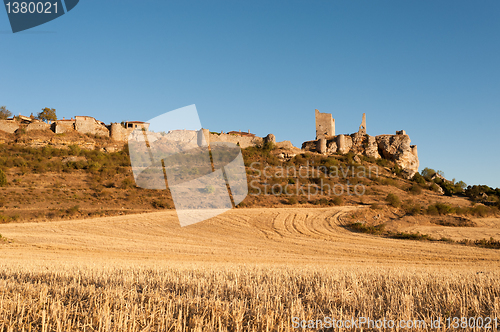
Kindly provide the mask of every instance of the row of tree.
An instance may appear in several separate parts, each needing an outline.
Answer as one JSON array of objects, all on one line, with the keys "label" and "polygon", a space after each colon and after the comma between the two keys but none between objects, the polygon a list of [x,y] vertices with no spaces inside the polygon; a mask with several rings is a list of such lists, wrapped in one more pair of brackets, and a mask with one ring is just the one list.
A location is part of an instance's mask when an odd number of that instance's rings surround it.
[{"label": "row of tree", "polygon": [[[46,108],[41,109],[43,110],[37,114],[36,118],[42,121],[48,122],[57,120],[56,111],[55,109],[46,107]],[[7,106],[0,106],[0,120],[4,120],[12,116],[12,113],[5,107]],[[33,115],[31,117],[35,118]]]}]

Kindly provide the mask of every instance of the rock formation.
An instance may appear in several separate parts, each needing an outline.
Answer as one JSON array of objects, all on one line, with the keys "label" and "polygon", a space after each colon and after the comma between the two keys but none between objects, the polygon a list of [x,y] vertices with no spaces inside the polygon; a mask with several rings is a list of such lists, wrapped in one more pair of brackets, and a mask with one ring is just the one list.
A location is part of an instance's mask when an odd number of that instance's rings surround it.
[{"label": "rock formation", "polygon": [[[349,135],[343,135],[329,136],[323,135],[319,138],[313,141],[304,142],[302,146],[303,150],[329,155],[336,154],[346,154],[352,151],[356,156],[363,155],[375,158],[383,158],[393,161],[402,169],[404,174],[407,178],[411,178],[418,171],[419,163],[416,145],[410,145],[411,140],[404,130],[397,131],[395,135],[387,135],[371,136],[366,134],[366,114],[363,114],[362,122],[357,133]],[[316,109],[316,121],[318,122],[318,112]],[[324,113],[319,113],[325,118]]]}]

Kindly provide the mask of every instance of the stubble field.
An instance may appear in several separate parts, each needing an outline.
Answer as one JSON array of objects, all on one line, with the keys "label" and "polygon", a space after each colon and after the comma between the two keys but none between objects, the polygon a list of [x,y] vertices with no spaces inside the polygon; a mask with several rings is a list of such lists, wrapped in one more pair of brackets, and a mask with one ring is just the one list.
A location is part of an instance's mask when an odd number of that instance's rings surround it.
[{"label": "stubble field", "polygon": [[[499,250],[436,242],[424,242],[392,239],[351,232],[342,226],[342,217],[358,208],[350,207],[332,208],[235,209],[216,218],[184,228],[179,227],[174,211],[80,220],[0,225],[1,242],[0,303],[0,331],[290,331],[301,321],[313,320],[320,331],[319,320],[328,317],[342,320],[362,317],[400,321],[429,321],[441,317],[443,331],[446,317],[497,317],[500,311]],[[366,324],[362,330],[372,330]],[[414,329],[429,330],[429,326]]]}]

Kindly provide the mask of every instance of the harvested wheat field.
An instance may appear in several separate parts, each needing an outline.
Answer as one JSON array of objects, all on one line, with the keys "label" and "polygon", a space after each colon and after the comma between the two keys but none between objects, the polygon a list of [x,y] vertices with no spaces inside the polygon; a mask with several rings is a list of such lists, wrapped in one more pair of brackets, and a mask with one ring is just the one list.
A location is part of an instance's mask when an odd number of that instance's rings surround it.
[{"label": "harvested wheat field", "polygon": [[[0,331],[290,331],[301,324],[315,330],[329,329],[328,318],[344,321],[366,317],[375,320],[412,321],[415,330],[429,330],[431,320],[441,318],[441,330],[447,330],[446,319],[456,317],[475,317],[474,322],[479,325],[479,316],[484,322],[500,314],[499,250],[446,243],[399,240],[351,232],[342,226],[342,216],[358,208],[351,207],[330,208],[234,209],[216,218],[184,228],[179,227],[174,211],[92,219],[35,223],[3,224],[0,228],[4,241],[0,245],[1,256],[0,299]],[[347,330],[398,330],[397,327],[361,326],[357,325]]]}]

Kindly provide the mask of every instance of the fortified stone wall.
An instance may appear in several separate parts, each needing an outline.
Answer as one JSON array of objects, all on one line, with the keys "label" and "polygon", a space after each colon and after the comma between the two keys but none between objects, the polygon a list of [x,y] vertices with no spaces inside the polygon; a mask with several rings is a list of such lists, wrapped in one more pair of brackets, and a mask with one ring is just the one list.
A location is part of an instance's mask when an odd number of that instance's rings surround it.
[{"label": "fortified stone wall", "polygon": [[0,120],[0,130],[9,133],[14,133],[20,126],[18,122],[17,121],[9,120]]},{"label": "fortified stone wall", "polygon": [[27,125],[25,129],[27,130],[25,131],[42,130],[50,130],[50,125],[47,123],[40,121],[36,121],[38,122],[33,122]]},{"label": "fortified stone wall", "polygon": [[335,121],[330,113],[323,113],[319,112],[316,108],[315,112],[316,126],[316,139],[319,139],[324,137],[335,136]]},{"label": "fortified stone wall", "polygon": [[51,129],[54,133],[59,134],[69,132],[71,132],[75,130],[75,121],[73,120],[58,120],[51,124]]},{"label": "fortified stone wall", "polygon": [[263,138],[255,136],[255,137],[242,136],[235,134],[226,134],[222,133],[220,134],[216,134],[210,133],[209,138],[209,142],[228,142],[238,144],[241,148],[245,148],[253,146],[260,145],[263,143]]},{"label": "fortified stone wall", "polygon": [[396,162],[403,170],[408,177],[412,177],[418,170],[419,164],[417,149],[417,145],[410,145],[411,141],[409,137],[404,130],[397,131],[395,135],[380,135],[375,137],[366,134],[366,114],[363,113],[362,121],[360,126],[358,132],[350,135],[327,135],[327,131],[329,121],[332,117],[330,114],[322,113],[315,109],[316,125],[316,132],[317,136],[316,140],[304,142],[302,146],[302,150],[329,155],[336,154],[346,154],[351,152],[357,155],[363,155],[375,158],[384,158]]},{"label": "fortified stone wall", "polygon": [[110,136],[109,130],[106,126],[102,124],[92,117],[80,116],[75,116],[75,130],[81,133],[88,134],[98,135],[103,136]]},{"label": "fortified stone wall", "polygon": [[119,123],[112,123],[109,128],[110,136],[111,139],[115,141],[122,142],[126,142],[131,132],[133,132],[134,128],[126,128],[122,125]]},{"label": "fortified stone wall", "polygon": [[304,142],[301,148],[306,151],[321,153],[325,155],[354,153],[356,155],[363,155],[376,158],[382,158],[394,161],[406,172],[408,177],[411,177],[418,171],[419,163],[416,145],[410,145],[411,140],[409,136],[400,134],[392,135],[382,135],[376,136],[362,135],[358,132],[350,135],[338,135],[332,138],[326,140],[326,150],[322,139]]}]

